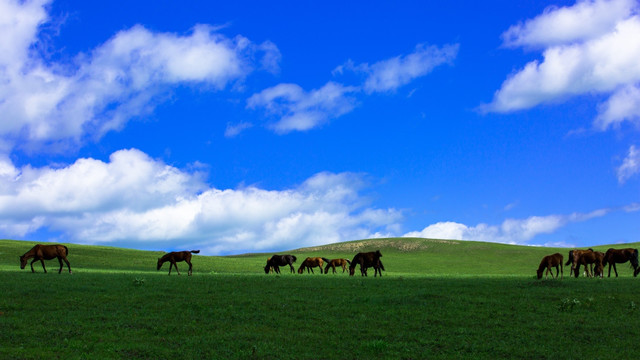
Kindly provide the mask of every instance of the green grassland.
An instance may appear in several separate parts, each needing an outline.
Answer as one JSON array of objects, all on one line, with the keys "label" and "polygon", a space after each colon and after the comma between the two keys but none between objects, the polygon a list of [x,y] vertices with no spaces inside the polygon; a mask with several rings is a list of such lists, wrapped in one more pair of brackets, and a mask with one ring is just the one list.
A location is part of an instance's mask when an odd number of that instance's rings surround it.
[{"label": "green grassland", "polygon": [[[569,278],[566,266],[564,280],[535,280],[535,272],[542,256],[559,251],[566,257],[569,249],[515,246],[490,243],[417,239],[373,239],[289,251],[298,257],[297,267],[306,256],[352,258],[356,252],[381,249],[386,270],[382,278],[354,276],[343,274],[291,274],[284,267],[281,275],[265,275],[263,268],[269,253],[221,257],[193,255],[194,276],[186,277],[187,265],[179,262],[182,275],[167,276],[168,264],[156,272],[157,252],[67,244],[73,274],[59,273],[57,260],[46,261],[48,273],[44,274],[40,263],[34,263],[35,275],[28,267],[20,271],[18,257],[36,243],[0,239],[0,359],[153,359],[174,358],[223,359],[234,358],[281,359],[394,359],[508,358],[527,359],[567,358],[610,358],[610,351],[616,350],[615,358],[634,358],[640,331],[640,278],[634,278],[628,264],[618,265],[619,278],[591,279]],[[626,244],[613,247],[636,247],[640,244]],[[593,247],[602,251],[612,246]]]}]

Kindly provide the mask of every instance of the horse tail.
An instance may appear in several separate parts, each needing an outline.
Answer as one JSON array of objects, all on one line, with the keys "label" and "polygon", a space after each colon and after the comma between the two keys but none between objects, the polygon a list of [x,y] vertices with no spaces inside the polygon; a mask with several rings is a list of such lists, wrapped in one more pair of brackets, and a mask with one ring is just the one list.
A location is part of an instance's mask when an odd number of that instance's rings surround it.
[{"label": "horse tail", "polygon": [[291,256],[291,257],[293,261],[291,262],[296,262],[297,260],[296,256],[292,255]]},{"label": "horse tail", "polygon": [[351,261],[347,259],[345,259],[350,266],[351,262]]},{"label": "horse tail", "polygon": [[330,260],[326,258],[322,257],[322,260],[327,263],[330,263]]},{"label": "horse tail", "polygon": [[573,255],[573,250],[569,251],[569,256],[568,260],[565,264],[565,266],[572,264],[574,256]]},{"label": "horse tail", "polygon": [[638,249],[633,249],[633,254],[630,260],[632,267],[633,265],[634,270],[638,268],[639,264],[639,254]]},{"label": "horse tail", "polygon": [[[68,247],[63,245],[63,246],[65,250],[65,256],[68,256],[69,250],[68,252]],[[636,251],[636,260],[637,258],[637,249]]]},{"label": "horse tail", "polygon": [[200,250],[192,250],[189,252],[196,254],[200,253]]}]

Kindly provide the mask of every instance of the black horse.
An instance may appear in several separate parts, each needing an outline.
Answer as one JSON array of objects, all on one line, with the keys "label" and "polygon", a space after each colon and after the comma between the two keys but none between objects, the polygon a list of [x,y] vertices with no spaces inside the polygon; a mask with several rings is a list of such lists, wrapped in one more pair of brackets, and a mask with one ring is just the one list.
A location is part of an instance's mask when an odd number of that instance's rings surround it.
[{"label": "black horse", "polygon": [[292,273],[295,273],[295,268],[294,270],[293,263],[298,259],[294,255],[290,255],[274,255],[269,258],[264,269],[266,274],[269,274],[270,269],[273,268],[276,273],[280,274],[279,266],[289,265]]},{"label": "black horse", "polygon": [[382,276],[381,272],[384,268],[380,259],[382,255],[379,249],[378,251],[372,252],[360,253],[356,254],[351,263],[349,267],[350,271],[350,276],[353,276],[355,272],[355,268],[359,263],[362,276],[367,276],[367,268],[374,267],[375,270],[374,277],[378,275]]}]

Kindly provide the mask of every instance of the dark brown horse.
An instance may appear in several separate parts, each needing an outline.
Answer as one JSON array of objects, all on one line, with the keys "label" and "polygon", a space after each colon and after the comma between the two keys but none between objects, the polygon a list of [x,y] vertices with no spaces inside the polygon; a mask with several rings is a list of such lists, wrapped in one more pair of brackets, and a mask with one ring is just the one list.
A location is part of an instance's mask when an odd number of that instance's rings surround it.
[{"label": "dark brown horse", "polygon": [[361,276],[367,276],[367,268],[374,267],[374,277],[378,275],[382,276],[381,272],[384,268],[380,259],[382,256],[380,250],[373,252],[359,253],[354,256],[349,267],[350,271],[350,276],[354,276],[356,265],[360,265]]},{"label": "dark brown horse", "polygon": [[605,254],[603,262],[604,265],[609,264],[608,277],[610,277],[611,271],[611,267],[613,267],[616,277],[618,277],[618,275],[616,267],[616,263],[624,263],[629,261],[634,270],[634,276],[637,276],[638,272],[640,272],[639,268],[639,264],[638,249],[628,248],[621,249],[617,249],[609,248]]},{"label": "dark brown horse", "polygon": [[61,273],[63,266],[63,259],[68,267],[70,273],[72,273],[69,262],[67,259],[68,253],[68,248],[63,245],[43,245],[37,244],[30,250],[20,257],[20,268],[24,269],[28,260],[32,258],[31,267],[32,272],[35,272],[32,264],[36,261],[41,261],[44,272],[47,273],[44,262],[44,260],[50,260],[56,258],[58,259],[60,265],[59,274]]},{"label": "dark brown horse", "polygon": [[352,262],[347,259],[333,259],[329,261],[328,261],[326,266],[325,269],[325,274],[328,274],[329,269],[333,269],[333,273],[336,273],[336,268],[341,266],[343,270],[343,274],[346,270],[348,265],[352,264],[350,263]]},{"label": "dark brown horse", "polygon": [[575,277],[579,277],[579,270],[581,265],[584,265],[585,269],[585,273],[587,277],[592,277],[594,264],[597,266],[602,263],[602,257],[599,256],[590,248],[586,250],[571,250],[569,253],[569,258],[565,266],[571,264],[570,275],[575,273]]},{"label": "dark brown horse", "polygon": [[157,266],[157,270],[160,270],[164,262],[170,262],[169,276],[171,273],[172,267],[174,267],[180,276],[180,273],[177,266],[177,262],[185,261],[189,266],[188,272],[188,276],[192,276],[192,265],[191,260],[192,256],[191,253],[198,254],[201,250],[193,250],[189,251],[169,252],[158,259]]},{"label": "dark brown horse", "polygon": [[559,272],[561,275],[561,280],[563,277],[563,256],[559,253],[555,253],[555,254],[544,256],[541,262],[537,271],[537,278],[541,280],[544,270],[546,270],[545,278],[549,277],[548,276],[550,272],[553,277],[552,267],[556,267],[556,274],[555,278],[557,279]]},{"label": "dark brown horse", "polygon": [[312,272],[310,273],[314,273],[313,268],[314,267],[319,267],[320,269],[320,274],[322,274],[323,270],[323,265],[325,262],[329,262],[329,259],[320,257],[307,257],[302,263],[299,268],[298,270],[298,274],[303,274],[306,267],[307,273]]},{"label": "dark brown horse", "polygon": [[593,268],[595,265],[595,269],[598,273],[598,277],[602,275],[604,253],[595,251],[591,248],[585,251],[582,251],[576,254],[574,252],[573,268],[575,268],[575,276],[578,277],[579,273],[580,266],[584,265],[586,276],[591,277],[596,276]]},{"label": "dark brown horse", "polygon": [[272,255],[267,261],[266,265],[264,269],[266,274],[269,274],[270,270],[273,268],[277,274],[280,274],[280,270],[279,267],[282,266],[289,265],[291,273],[295,273],[295,268],[294,270],[293,263],[298,259],[294,255],[290,255]]}]

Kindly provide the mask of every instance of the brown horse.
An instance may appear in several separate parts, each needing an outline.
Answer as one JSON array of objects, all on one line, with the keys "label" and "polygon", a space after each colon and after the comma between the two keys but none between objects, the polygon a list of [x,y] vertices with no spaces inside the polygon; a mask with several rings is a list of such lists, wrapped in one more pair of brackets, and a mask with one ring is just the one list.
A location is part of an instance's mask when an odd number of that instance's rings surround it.
[{"label": "brown horse", "polygon": [[584,265],[586,274],[589,278],[595,276],[594,265],[599,275],[603,274],[602,273],[604,253],[595,251],[592,249],[588,249],[574,257],[573,266],[575,269],[575,276],[578,277],[580,265]]},{"label": "brown horse", "polygon": [[563,261],[563,256],[559,253],[555,253],[555,254],[544,256],[541,262],[537,271],[537,278],[541,280],[544,270],[546,270],[545,278],[549,277],[548,276],[550,272],[553,278],[552,266],[556,268],[556,274],[555,278],[557,279],[559,272],[561,275],[561,280],[563,277],[563,269],[562,265]]},{"label": "brown horse", "polygon": [[307,273],[312,272],[310,273],[314,273],[313,268],[314,267],[319,267],[320,269],[320,274],[322,274],[323,270],[323,265],[325,262],[329,262],[329,259],[320,257],[307,257],[302,263],[299,268],[298,270],[298,274],[303,274],[306,267]]},{"label": "brown horse", "polygon": [[325,274],[328,274],[330,267],[333,271],[333,273],[336,273],[336,267],[342,267],[343,271],[343,274],[346,270],[348,264],[349,265],[352,263],[347,259],[333,259],[329,261],[328,261],[326,266],[325,269]]},{"label": "brown horse", "polygon": [[624,263],[629,261],[634,270],[634,276],[637,276],[638,272],[640,272],[639,268],[639,264],[638,249],[629,248],[621,249],[617,249],[609,248],[605,254],[603,262],[604,265],[609,264],[608,277],[610,277],[611,271],[611,267],[613,267],[616,277],[618,277],[618,275],[616,267],[616,263]]},{"label": "brown horse", "polygon": [[586,250],[571,250],[569,253],[569,258],[565,266],[571,264],[570,274],[574,274],[575,271],[575,277],[579,277],[579,267],[584,264],[586,276],[591,277],[593,276],[593,264],[597,266],[602,263],[602,259],[597,256],[593,249],[590,248]]},{"label": "brown horse", "polygon": [[373,252],[359,253],[354,256],[349,267],[350,271],[350,276],[354,276],[356,265],[360,264],[361,276],[368,276],[366,269],[373,266],[375,270],[374,277],[378,275],[382,276],[381,272],[384,268],[380,259],[382,256],[380,250]]},{"label": "brown horse", "polygon": [[61,273],[63,266],[63,260],[67,265],[70,273],[72,273],[69,262],[67,259],[68,253],[68,248],[63,245],[43,245],[37,244],[30,250],[20,257],[20,268],[24,269],[28,260],[32,258],[31,267],[32,272],[35,272],[33,265],[34,262],[40,260],[45,273],[47,273],[44,262],[44,260],[50,260],[56,258],[58,259],[60,265],[59,274]]},{"label": "brown horse", "polygon": [[266,274],[270,273],[271,269],[275,270],[275,273],[280,274],[280,266],[290,265],[290,271],[294,274],[295,270],[292,264],[297,260],[296,256],[287,254],[285,255],[272,255],[267,261],[266,265],[264,269]]},{"label": "brown horse", "polygon": [[176,262],[186,261],[189,266],[188,272],[188,276],[192,276],[192,265],[191,260],[192,256],[191,253],[198,254],[201,250],[193,250],[189,251],[169,252],[158,259],[157,266],[157,271],[162,267],[163,263],[169,261],[170,263],[169,276],[171,273],[172,267],[176,267],[175,268],[179,276],[180,274]]}]

